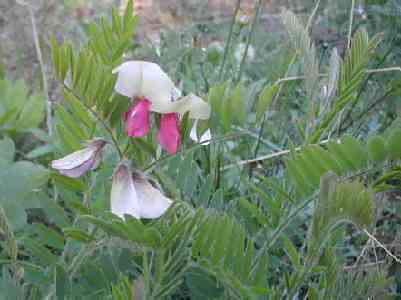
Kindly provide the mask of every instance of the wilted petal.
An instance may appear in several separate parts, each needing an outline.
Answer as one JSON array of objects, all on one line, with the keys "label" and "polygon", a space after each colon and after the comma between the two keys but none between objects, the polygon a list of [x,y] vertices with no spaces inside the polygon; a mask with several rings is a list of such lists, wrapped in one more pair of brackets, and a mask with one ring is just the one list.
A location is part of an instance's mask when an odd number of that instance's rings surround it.
[{"label": "wilted petal", "polygon": [[181,141],[178,116],[176,113],[168,113],[170,114],[165,114],[161,116],[159,132],[158,133],[158,140],[163,149],[167,150],[171,155],[177,152],[179,146]]},{"label": "wilted petal", "polygon": [[149,130],[150,126],[150,121],[149,110],[151,103],[147,99],[139,100],[139,101],[132,105],[126,114],[126,129],[129,136],[139,137],[147,134]]},{"label": "wilted petal", "polygon": [[78,167],[87,161],[93,156],[96,151],[96,149],[89,147],[82,149],[74,152],[62,158],[57,160],[53,160],[51,163],[51,167],[54,169],[60,170],[67,169],[72,169]]},{"label": "wilted petal", "polygon": [[80,165],[74,168],[70,169],[60,169],[59,172],[61,174],[68,177],[77,178],[81,176],[87,172],[87,171],[96,168],[94,167],[95,163],[95,159],[94,158],[90,158],[90,159],[86,161]]},{"label": "wilted petal", "polygon": [[182,115],[189,111],[189,118],[205,120],[210,118],[211,108],[209,104],[199,97],[193,94],[190,94],[176,101],[174,111]]},{"label": "wilted petal", "polygon": [[117,93],[121,94],[130,98],[136,97],[140,96],[141,92],[142,80],[142,62],[138,61],[129,61],[122,64],[118,67],[113,70],[113,74],[118,73],[117,81],[114,88]]},{"label": "wilted petal", "polygon": [[124,218],[124,214],[130,215],[136,218],[140,218],[140,211],[138,197],[135,188],[128,162],[121,162],[116,168],[113,174],[113,179],[111,191],[111,212],[119,217]]},{"label": "wilted petal", "polygon": [[76,178],[81,176],[87,171],[96,168],[100,162],[101,158],[101,153],[103,148],[107,143],[104,139],[97,138],[89,142],[85,148],[74,152],[60,159],[51,162],[51,167],[59,171],[63,175]]},{"label": "wilted petal", "polygon": [[172,203],[172,200],[166,197],[157,189],[153,187],[149,181],[144,178],[139,177],[134,175],[134,183],[138,198],[140,210],[140,217],[149,219],[158,218],[165,213]]}]

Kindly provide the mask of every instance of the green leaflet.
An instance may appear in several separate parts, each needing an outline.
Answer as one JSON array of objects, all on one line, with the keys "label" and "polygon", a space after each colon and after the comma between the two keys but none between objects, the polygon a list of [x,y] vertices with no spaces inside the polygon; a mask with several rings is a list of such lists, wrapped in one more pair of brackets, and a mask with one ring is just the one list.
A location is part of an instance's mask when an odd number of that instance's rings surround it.
[{"label": "green leaflet", "polygon": [[286,160],[287,171],[297,191],[304,195],[308,195],[319,187],[320,179],[324,173],[331,171],[338,175],[344,175],[350,172],[355,172],[366,168],[373,163],[381,163],[388,159],[401,159],[400,143],[401,137],[399,129],[396,129],[391,132],[386,139],[380,136],[373,137],[365,143],[350,136],[344,136],[344,138],[338,141],[331,141],[324,145],[309,145],[294,153],[294,157]]},{"label": "green leaflet", "polygon": [[[258,257],[252,239],[247,238],[247,234],[242,226],[228,216],[224,216],[217,214],[208,215],[199,229],[199,235],[196,236],[192,250],[192,255],[197,259],[199,264],[206,269],[220,281],[231,289],[234,296],[242,299],[258,294],[262,294],[266,293],[264,280],[260,276],[261,269],[267,271],[267,262],[264,256]],[[257,264],[258,268],[254,269]]]},{"label": "green leaflet", "polygon": [[322,120],[314,130],[309,139],[309,143],[317,143],[325,132],[330,128],[340,112],[350,103],[355,99],[355,94],[366,77],[366,69],[368,63],[380,41],[379,36],[376,36],[371,39],[369,39],[367,32],[362,30],[356,33],[352,41],[352,48],[348,51],[343,63],[341,63],[339,80],[337,90],[337,95],[334,100],[333,108],[322,117]]},{"label": "green leaflet", "polygon": [[374,217],[374,211],[373,192],[369,189],[365,188],[363,184],[357,181],[349,182],[340,182],[337,176],[333,172],[329,172],[322,176],[320,187],[320,191],[319,198],[315,206],[315,212],[313,216],[308,245],[308,251],[311,256],[318,255],[313,251],[318,251],[322,248],[322,244],[327,240],[329,235],[334,228],[333,226],[337,225],[343,222],[350,222],[361,228],[367,227],[373,223]]},{"label": "green leaflet", "polygon": [[29,129],[37,128],[44,118],[45,101],[44,97],[38,94],[30,94],[29,90],[24,81],[20,80],[13,82],[4,79],[0,81],[0,132],[6,132],[13,134],[17,132],[25,132],[31,130]]},{"label": "green leaflet", "polygon": [[0,149],[5,152],[0,153],[0,192],[0,206],[2,206],[11,225],[13,230],[20,229],[25,225],[26,219],[26,214],[25,209],[30,208],[36,205],[32,200],[32,195],[34,194],[34,190],[39,188],[47,182],[49,175],[48,170],[41,166],[27,161],[20,161],[14,162],[14,143],[9,139],[0,140]]}]

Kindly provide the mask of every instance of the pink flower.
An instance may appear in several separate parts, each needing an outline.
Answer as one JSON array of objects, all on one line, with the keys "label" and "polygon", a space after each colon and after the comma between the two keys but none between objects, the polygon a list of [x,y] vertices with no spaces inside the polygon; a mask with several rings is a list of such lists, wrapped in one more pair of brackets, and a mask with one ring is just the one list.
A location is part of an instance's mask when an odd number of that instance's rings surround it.
[{"label": "pink flower", "polygon": [[[192,94],[182,97],[180,92],[165,72],[156,64],[143,61],[128,61],[116,68],[112,73],[118,73],[115,89],[116,92],[132,99],[133,103],[125,115],[126,129],[129,136],[138,137],[146,135],[150,127],[150,112],[161,113],[160,130],[159,128],[158,139],[161,147],[170,153],[176,153],[180,145],[181,139],[179,124],[179,116],[189,112],[189,118],[195,119],[193,131],[196,133],[196,120],[202,119],[203,120],[209,119],[211,111],[210,105],[198,97]],[[195,139],[198,142],[197,134],[191,134],[190,137]]]},{"label": "pink flower", "polygon": [[147,99],[142,99],[131,105],[128,111],[125,115],[126,124],[126,128],[128,136],[135,137],[139,137],[144,136],[148,133],[150,126],[150,113],[149,109],[151,104]]},{"label": "pink flower", "polygon": [[158,134],[158,140],[163,149],[167,150],[171,154],[176,153],[179,147],[181,140],[178,115],[177,113],[169,113],[161,116],[160,124],[160,128]]}]

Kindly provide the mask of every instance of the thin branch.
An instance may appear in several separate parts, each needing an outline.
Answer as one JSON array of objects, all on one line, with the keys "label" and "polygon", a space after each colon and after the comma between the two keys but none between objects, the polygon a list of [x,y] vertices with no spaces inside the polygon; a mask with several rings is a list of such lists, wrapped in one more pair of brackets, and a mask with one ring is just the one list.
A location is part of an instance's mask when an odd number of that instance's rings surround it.
[{"label": "thin branch", "polygon": [[252,41],[252,40],[256,27],[259,17],[262,6],[262,0],[258,0],[257,4],[256,5],[255,13],[254,17],[249,34],[248,34],[246,46],[240,65],[239,74],[237,79],[238,83],[240,81],[242,76],[243,70],[248,53],[249,48]]},{"label": "thin branch", "polygon": [[228,53],[234,30],[234,28],[237,16],[240,8],[241,0],[237,0],[237,2],[234,13],[231,20],[230,29],[229,33],[224,50],[223,58],[222,61],[219,72],[219,77],[218,75],[219,80],[221,80],[225,64],[227,59]]},{"label": "thin branch", "polygon": [[367,268],[376,267],[379,265],[386,263],[387,262],[383,260],[381,261],[374,262],[372,263],[368,263],[361,265],[355,265],[345,266],[344,265],[343,270],[347,271],[348,270],[357,269],[355,268],[363,269]]},{"label": "thin branch", "polygon": [[69,92],[73,95],[80,100],[81,104],[85,106],[85,108],[89,110],[94,117],[101,123],[104,128],[109,134],[116,149],[119,155],[120,159],[124,159],[124,155],[120,147],[112,129],[111,129],[99,114],[85,103],[86,102],[82,100],[80,96],[76,94],[73,90],[64,83],[63,82],[63,87]]},{"label": "thin branch", "polygon": [[401,67],[397,66],[393,67],[382,68],[367,70],[366,73],[370,74],[379,73],[388,72],[397,71],[401,71]]},{"label": "thin branch", "polygon": [[350,13],[349,20],[348,36],[347,43],[347,48],[350,49],[351,45],[352,34],[353,20],[354,13],[355,7],[355,0],[352,0]]},{"label": "thin branch", "polygon": [[[277,152],[251,159],[239,161],[223,167],[223,171],[230,169],[234,167],[245,165],[257,162],[269,160],[271,159],[280,157],[290,153],[291,152],[290,148],[285,150],[279,151]],[[327,139],[317,144],[319,145],[323,145],[329,142],[330,140],[331,139]],[[299,151],[303,148],[302,147],[299,147],[295,148],[295,151]]]},{"label": "thin branch", "polygon": [[391,251],[387,249],[385,245],[384,245],[371,234],[365,229],[362,231],[371,239],[381,248],[392,258],[398,263],[401,264],[401,259],[396,256],[390,252]]},{"label": "thin branch", "polygon": [[341,132],[345,132],[348,129],[354,124],[356,120],[360,121],[372,110],[378,105],[383,102],[391,95],[392,91],[392,90],[387,91],[387,92],[372,103],[355,118],[348,118],[349,122],[342,128],[341,127]]},{"label": "thin branch", "polygon": [[31,22],[33,39],[38,60],[41,72],[42,80],[43,90],[46,100],[46,120],[47,128],[49,136],[52,136],[53,132],[52,103],[50,99],[48,88],[48,84],[45,67],[44,65],[42,53],[39,40],[37,28],[34,13],[32,8],[30,4],[19,2],[22,5],[26,6],[29,12]]},{"label": "thin branch", "polygon": [[311,31],[313,20],[314,18],[320,5],[320,0],[318,0],[308,20],[307,27],[306,25],[306,30],[308,33],[310,29]]},{"label": "thin branch", "polygon": [[146,167],[142,170],[145,172],[149,172],[159,164],[164,161],[171,159],[179,154],[190,151],[195,150],[198,148],[203,147],[205,143],[216,143],[221,142],[227,140],[234,139],[242,136],[246,134],[247,133],[235,133],[231,134],[215,138],[210,139],[212,140],[206,141],[202,144],[197,143],[192,146],[185,149],[186,150],[182,149],[178,151],[178,152],[174,154],[170,154],[166,155],[151,163]]},{"label": "thin branch", "polygon": [[[401,72],[401,67],[399,66],[393,66],[395,67],[390,67],[375,69],[370,69],[366,70],[366,73],[369,74],[381,73],[390,72]],[[284,77],[277,80],[276,83],[278,84],[286,82],[293,81],[303,80],[307,78],[307,76],[305,75],[301,75],[297,76],[294,76]],[[319,77],[328,77],[329,75],[325,73],[321,73],[320,72]]]}]

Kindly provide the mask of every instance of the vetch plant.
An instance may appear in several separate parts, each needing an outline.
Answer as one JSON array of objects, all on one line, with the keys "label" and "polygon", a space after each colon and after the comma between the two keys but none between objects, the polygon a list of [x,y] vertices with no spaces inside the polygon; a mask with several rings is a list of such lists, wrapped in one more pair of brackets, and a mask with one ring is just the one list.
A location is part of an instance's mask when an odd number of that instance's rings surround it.
[{"label": "vetch plant", "polygon": [[[201,51],[189,43],[177,43],[171,50],[172,39],[161,40],[158,58],[140,54],[144,41],[134,45],[132,37],[137,20],[130,4],[123,17],[114,9],[111,16],[86,25],[87,38],[81,47],[52,39],[52,59],[63,97],[54,104],[54,130],[51,138],[37,128],[38,120],[16,130],[8,125],[11,119],[17,125],[29,115],[18,85],[0,84],[1,103],[7,103],[7,109],[0,113],[0,132],[12,136],[0,139],[0,279],[0,299],[23,299],[151,299],[385,299],[395,292],[399,251],[396,246],[400,223],[397,216],[400,177],[401,135],[398,122],[376,121],[389,130],[361,130],[342,114],[355,110],[368,111],[369,115],[383,115],[371,109],[378,101],[360,102],[359,92],[375,82],[373,67],[380,41],[361,30],[356,30],[349,49],[341,57],[334,48],[330,59],[310,35],[310,27],[293,13],[285,12],[282,16],[288,34],[281,43],[274,43],[274,51],[263,48],[252,33],[264,35],[265,31],[254,30],[263,1],[258,1],[250,30],[232,31],[221,55]],[[240,49],[258,53],[258,66],[244,67],[251,57],[242,57],[240,69],[236,63],[236,45],[245,40]],[[341,120],[350,122],[349,136],[341,131]],[[38,137],[39,148],[31,150],[29,141]],[[308,23],[318,25],[312,18],[321,12],[317,5]],[[245,24],[238,24],[234,15],[231,24],[246,30]],[[41,165],[51,166],[56,172],[50,172]],[[242,1],[237,1],[237,12]]]}]

